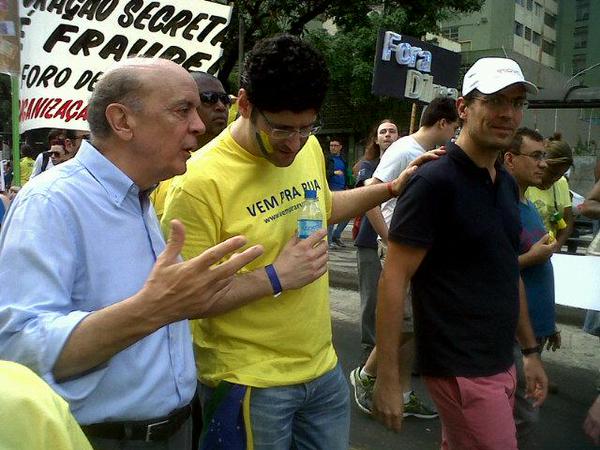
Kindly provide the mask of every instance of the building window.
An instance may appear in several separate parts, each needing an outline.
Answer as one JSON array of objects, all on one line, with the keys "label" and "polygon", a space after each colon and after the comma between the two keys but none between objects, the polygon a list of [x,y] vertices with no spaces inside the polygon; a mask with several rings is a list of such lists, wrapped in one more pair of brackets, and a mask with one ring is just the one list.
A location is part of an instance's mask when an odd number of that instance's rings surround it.
[{"label": "building window", "polygon": [[520,23],[516,21],[515,22],[515,29],[514,33],[517,35],[522,37],[523,35],[523,25]]},{"label": "building window", "polygon": [[527,41],[531,41],[532,35],[532,31],[529,27],[525,27],[524,36],[524,37]]},{"label": "building window", "polygon": [[543,12],[543,7],[540,3],[536,2],[535,3],[535,15],[537,16],[541,16]]},{"label": "building window", "polygon": [[533,0],[527,0],[527,10],[532,11],[533,9]]},{"label": "building window", "polygon": [[586,55],[575,55],[573,56],[572,65],[572,74],[574,75],[578,73],[586,68]]},{"label": "building window", "polygon": [[555,29],[556,21],[556,16],[553,15],[546,12],[545,11],[544,18],[544,24],[553,29]]},{"label": "building window", "polygon": [[555,43],[548,41],[544,39],[542,43],[542,51],[547,54],[551,56],[554,56],[555,52]]},{"label": "building window", "polygon": [[538,33],[534,31],[533,30],[532,42],[536,45],[540,46],[541,44],[541,35]]},{"label": "building window", "polygon": [[590,0],[577,0],[576,5],[576,21],[584,21],[589,19]]},{"label": "building window", "polygon": [[574,48],[577,49],[587,48],[588,26],[583,26],[585,27],[576,27],[574,33]]},{"label": "building window", "polygon": [[525,0],[515,0],[515,4],[519,5],[524,7],[525,5]]},{"label": "building window", "polygon": [[441,33],[443,37],[456,41],[458,41],[459,33],[459,28],[458,26],[455,26],[451,27],[446,27],[441,29]]}]

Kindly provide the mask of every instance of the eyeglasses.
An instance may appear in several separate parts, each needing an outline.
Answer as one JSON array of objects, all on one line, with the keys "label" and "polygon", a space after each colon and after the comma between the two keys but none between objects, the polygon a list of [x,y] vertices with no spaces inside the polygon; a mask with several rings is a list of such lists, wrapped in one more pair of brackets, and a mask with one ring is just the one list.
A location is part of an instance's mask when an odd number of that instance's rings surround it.
[{"label": "eyeglasses", "polygon": [[545,161],[547,158],[547,153],[545,152],[537,151],[530,154],[517,153],[511,152],[515,155],[524,156],[531,158],[537,162]]},{"label": "eyeglasses", "polygon": [[528,101],[523,98],[509,99],[501,95],[488,95],[484,96],[480,96],[474,97],[483,102],[488,104],[492,109],[499,110],[506,108],[507,106],[511,106],[513,108],[518,111],[522,111],[528,107]]},{"label": "eyeglasses", "polygon": [[231,104],[231,100],[228,94],[219,92],[206,91],[201,93],[200,94],[200,98],[201,102],[206,104],[213,105],[220,101],[223,105],[228,106]]},{"label": "eyeglasses", "polygon": [[256,108],[259,114],[263,117],[270,129],[268,133],[271,138],[275,140],[284,140],[292,138],[296,133],[303,139],[307,139],[311,135],[316,134],[320,130],[321,126],[320,124],[313,124],[312,126],[291,130],[275,128],[269,120],[262,111]]}]

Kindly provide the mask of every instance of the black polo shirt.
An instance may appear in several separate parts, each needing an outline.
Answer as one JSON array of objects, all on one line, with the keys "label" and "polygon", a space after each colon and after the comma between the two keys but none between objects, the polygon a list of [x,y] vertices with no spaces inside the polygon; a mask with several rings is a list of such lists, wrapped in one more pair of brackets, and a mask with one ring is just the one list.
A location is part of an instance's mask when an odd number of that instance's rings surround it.
[{"label": "black polo shirt", "polygon": [[446,156],[426,164],[417,170],[397,204],[390,226],[389,239],[402,244],[427,248],[428,252],[412,280],[414,316],[418,366],[422,374],[433,376],[488,376],[507,370],[513,363],[513,349],[519,308],[518,295],[519,270],[518,259],[520,225],[518,188],[512,176],[499,165],[496,166],[496,179],[493,183],[488,171],[476,166],[460,147],[448,142]]}]

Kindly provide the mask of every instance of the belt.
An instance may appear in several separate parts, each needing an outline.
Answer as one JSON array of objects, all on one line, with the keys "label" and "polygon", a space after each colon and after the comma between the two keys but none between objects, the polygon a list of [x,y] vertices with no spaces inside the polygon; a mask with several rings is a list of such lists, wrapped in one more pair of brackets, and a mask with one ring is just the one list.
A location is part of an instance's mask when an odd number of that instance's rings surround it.
[{"label": "belt", "polygon": [[84,433],[89,437],[119,440],[139,440],[147,442],[160,441],[165,441],[178,431],[185,421],[190,417],[192,406],[188,405],[174,411],[165,417],[141,421],[111,422],[100,423],[80,426]]}]

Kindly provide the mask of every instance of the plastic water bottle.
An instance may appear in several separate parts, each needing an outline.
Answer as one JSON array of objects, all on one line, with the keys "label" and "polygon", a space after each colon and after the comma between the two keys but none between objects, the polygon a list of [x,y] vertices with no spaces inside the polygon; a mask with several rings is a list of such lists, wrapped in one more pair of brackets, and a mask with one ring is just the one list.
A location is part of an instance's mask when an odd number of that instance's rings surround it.
[{"label": "plastic water bottle", "polygon": [[298,223],[298,237],[301,239],[307,239],[309,236],[323,227],[323,217],[318,202],[316,190],[305,190],[305,198],[300,211]]}]

